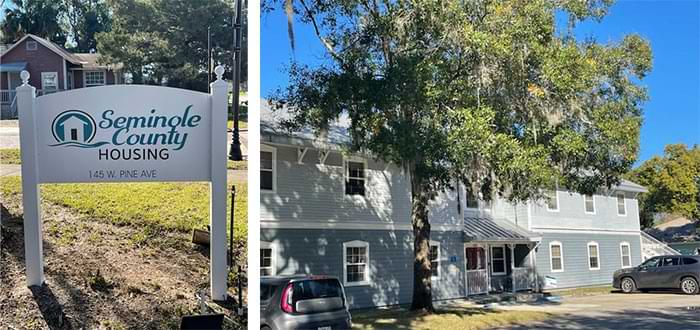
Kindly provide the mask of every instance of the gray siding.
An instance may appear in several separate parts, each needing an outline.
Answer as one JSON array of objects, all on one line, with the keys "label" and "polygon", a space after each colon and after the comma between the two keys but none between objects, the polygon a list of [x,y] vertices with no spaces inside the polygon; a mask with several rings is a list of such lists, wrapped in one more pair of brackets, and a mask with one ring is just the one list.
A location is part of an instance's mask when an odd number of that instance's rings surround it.
[{"label": "gray siding", "polygon": [[640,226],[637,200],[633,198],[633,194],[629,193],[626,196],[626,207],[627,211],[625,216],[621,216],[617,214],[617,207],[615,194],[611,196],[603,195],[594,195],[595,207],[595,214],[587,214],[584,209],[584,199],[581,194],[558,191],[559,207],[559,211],[548,211],[543,202],[531,202],[531,217],[530,222],[532,228],[592,229],[612,230],[621,231],[639,231]]},{"label": "gray siding", "polygon": [[[608,284],[612,283],[612,276],[614,271],[622,268],[621,261],[620,242],[628,242],[630,245],[633,267],[641,263],[640,235],[596,234],[544,233],[541,243],[537,251],[537,270],[540,277],[549,276],[556,278],[557,282],[557,288],[561,288]],[[563,246],[564,272],[551,272],[549,244],[553,241],[560,241]],[[600,270],[589,270],[588,259],[588,244],[591,240],[599,244]]]},{"label": "gray siding", "polygon": [[[361,308],[375,306],[410,303],[412,295],[413,279],[413,235],[411,231],[362,230],[313,230],[291,229],[261,229],[261,241],[271,242],[277,250],[276,270],[278,274],[307,274],[336,276],[342,280],[343,276],[343,242],[358,240],[369,242],[370,274],[371,282],[370,286],[352,286],[345,288],[351,308]],[[464,279],[462,270],[464,269],[463,246],[460,232],[433,232],[431,239],[440,243],[440,278],[433,281],[434,299],[458,298],[464,296]]]}]

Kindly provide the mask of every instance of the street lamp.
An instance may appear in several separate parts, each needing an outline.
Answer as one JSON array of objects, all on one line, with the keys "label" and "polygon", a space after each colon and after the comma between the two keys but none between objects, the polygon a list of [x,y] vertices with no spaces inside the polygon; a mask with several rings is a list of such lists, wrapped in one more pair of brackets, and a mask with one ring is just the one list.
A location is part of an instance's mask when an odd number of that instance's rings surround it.
[{"label": "street lamp", "polygon": [[241,61],[241,31],[242,27],[241,20],[241,14],[242,0],[236,0],[234,22],[234,33],[233,70],[233,131],[231,144],[229,152],[229,160],[243,160],[241,149],[239,133],[239,113],[240,107],[239,100]]}]

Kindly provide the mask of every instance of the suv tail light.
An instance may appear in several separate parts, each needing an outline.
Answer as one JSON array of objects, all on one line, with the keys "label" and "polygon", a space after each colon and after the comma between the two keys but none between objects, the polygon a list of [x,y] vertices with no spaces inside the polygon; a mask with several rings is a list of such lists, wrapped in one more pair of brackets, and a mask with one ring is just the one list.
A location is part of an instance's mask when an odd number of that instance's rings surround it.
[{"label": "suv tail light", "polygon": [[293,284],[289,283],[284,289],[282,293],[281,300],[281,309],[286,313],[292,313],[294,312],[292,296],[293,296]]}]

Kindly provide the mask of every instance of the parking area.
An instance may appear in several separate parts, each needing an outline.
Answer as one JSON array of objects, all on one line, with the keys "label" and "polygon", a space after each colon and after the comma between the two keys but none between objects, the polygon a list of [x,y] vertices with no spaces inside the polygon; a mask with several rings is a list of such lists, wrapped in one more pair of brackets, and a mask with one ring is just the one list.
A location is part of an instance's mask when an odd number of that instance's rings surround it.
[{"label": "parking area", "polygon": [[650,329],[700,329],[700,295],[685,295],[673,292],[657,292],[653,293],[641,293],[629,294],[615,293],[590,296],[565,298],[560,304],[552,305],[519,305],[498,307],[504,309],[527,310],[540,310],[554,313],[554,316],[545,321],[522,326],[503,328],[507,329]]}]

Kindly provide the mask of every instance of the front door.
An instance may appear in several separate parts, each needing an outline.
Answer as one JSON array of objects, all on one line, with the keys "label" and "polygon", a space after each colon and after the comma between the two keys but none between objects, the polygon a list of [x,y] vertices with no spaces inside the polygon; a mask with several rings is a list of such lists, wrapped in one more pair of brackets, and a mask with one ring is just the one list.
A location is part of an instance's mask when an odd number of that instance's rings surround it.
[{"label": "front door", "polygon": [[488,293],[489,289],[489,274],[488,276],[486,249],[480,246],[465,246],[465,278],[467,295],[471,295]]}]

